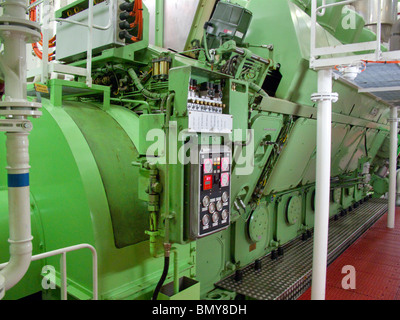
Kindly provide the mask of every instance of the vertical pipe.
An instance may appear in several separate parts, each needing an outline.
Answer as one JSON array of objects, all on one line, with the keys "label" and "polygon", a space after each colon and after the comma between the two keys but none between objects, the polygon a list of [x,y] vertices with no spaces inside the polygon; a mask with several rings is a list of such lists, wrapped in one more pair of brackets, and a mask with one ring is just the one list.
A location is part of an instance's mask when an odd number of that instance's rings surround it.
[{"label": "vertical pipe", "polygon": [[377,28],[377,46],[375,56],[376,54],[376,61],[381,60],[381,47],[382,29],[382,18],[381,20],[382,4],[380,0],[378,2],[378,9]]},{"label": "vertical pipe", "polygon": [[[93,1],[95,0],[89,0],[88,21],[88,35],[87,56],[86,77],[86,83],[88,87],[92,87],[92,80],[91,76],[92,70],[92,59],[93,39]],[[109,5],[111,6],[112,4],[110,1]]]},{"label": "vertical pipe", "polygon": [[164,0],[156,0],[156,7],[155,28],[155,45],[159,47],[163,47],[164,45],[164,25],[165,9]]},{"label": "vertical pipe", "polygon": [[312,276],[312,300],[325,300],[327,256],[329,219],[330,184],[331,166],[331,123],[332,101],[331,97],[332,91],[332,69],[318,70],[318,90],[320,97],[318,102],[317,121],[317,148],[316,171],[316,194],[314,236],[313,263]]},{"label": "vertical pipe", "polygon": [[5,279],[5,291],[11,288],[19,282],[25,274],[29,267],[31,261],[32,251],[32,237],[31,232],[30,209],[29,167],[28,137],[28,133],[6,133],[7,139],[6,143],[7,151],[8,191],[9,213],[9,228],[10,260],[6,267],[0,272]]},{"label": "vertical pipe", "polygon": [[43,16],[42,35],[43,35],[42,66],[42,77],[41,79],[42,83],[46,83],[48,79],[48,68],[49,60],[48,62],[49,46],[49,32],[50,8],[49,1],[45,0],[43,6],[43,12],[44,10]]},{"label": "vertical pipe", "polygon": [[[16,285],[23,277],[30,266],[32,254],[32,242],[30,212],[29,163],[29,149],[28,132],[22,129],[18,132],[8,132],[6,128],[6,142],[6,149],[8,180],[9,228],[10,259],[5,268],[0,271],[0,291],[0,297],[4,296],[4,292]],[[20,103],[20,106],[8,108],[9,115],[6,120],[10,119],[24,122],[31,112],[22,112],[27,101],[26,74],[26,44],[32,31],[19,26],[1,34],[4,44],[4,53],[0,59],[0,64],[4,76],[5,86],[5,98],[0,107],[4,107],[7,102]],[[18,20],[26,19],[27,0],[2,1],[3,13],[2,20],[12,26],[18,24]],[[36,35],[30,39],[39,38],[40,34],[36,27]],[[27,128],[21,123],[21,128]]]},{"label": "vertical pipe", "polygon": [[316,28],[317,20],[316,16],[317,4],[316,0],[312,0],[311,3],[311,35],[310,44],[311,42],[310,55],[311,58],[310,61],[311,66],[315,57],[316,39]]},{"label": "vertical pipe", "polygon": [[387,227],[393,229],[395,225],[395,217],[396,195],[397,157],[398,145],[398,116],[397,111],[398,107],[391,107],[391,111],[390,142],[390,148],[389,171],[389,191],[388,216]]}]

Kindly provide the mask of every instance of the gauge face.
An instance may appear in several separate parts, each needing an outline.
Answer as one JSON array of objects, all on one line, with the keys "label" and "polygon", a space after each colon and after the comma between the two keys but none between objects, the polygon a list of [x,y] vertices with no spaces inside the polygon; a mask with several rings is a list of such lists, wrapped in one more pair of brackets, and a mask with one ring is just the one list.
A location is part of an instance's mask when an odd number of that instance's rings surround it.
[{"label": "gauge face", "polygon": [[222,211],[223,206],[223,202],[222,201],[218,201],[216,205],[217,211]]},{"label": "gauge face", "polygon": [[219,217],[218,213],[214,213],[212,216],[212,221],[215,223],[217,223],[219,219]]},{"label": "gauge face", "polygon": [[204,162],[204,173],[207,174],[212,173],[213,169],[213,164],[212,159],[205,159]]},{"label": "gauge face", "polygon": [[229,173],[225,173],[221,174],[221,187],[225,187],[229,185]]},{"label": "gauge face", "polygon": [[209,196],[205,196],[202,201],[203,207],[208,207],[209,203],[210,205],[210,200]]},{"label": "gauge face", "polygon": [[207,214],[205,215],[204,215],[202,219],[202,223],[204,226],[208,226],[210,221],[209,215]]},{"label": "gauge face", "polygon": [[229,158],[222,158],[221,161],[221,170],[224,171],[228,171],[229,169]]},{"label": "gauge face", "polygon": [[212,215],[216,210],[216,206],[214,202],[213,202],[211,203],[210,203],[209,207],[209,211]]},{"label": "gauge face", "polygon": [[221,198],[224,203],[226,203],[227,202],[229,197],[228,198],[228,194],[226,191],[222,194]]},{"label": "gauge face", "polygon": [[222,220],[226,220],[228,216],[228,212],[225,208],[225,210],[223,210],[221,214]]}]

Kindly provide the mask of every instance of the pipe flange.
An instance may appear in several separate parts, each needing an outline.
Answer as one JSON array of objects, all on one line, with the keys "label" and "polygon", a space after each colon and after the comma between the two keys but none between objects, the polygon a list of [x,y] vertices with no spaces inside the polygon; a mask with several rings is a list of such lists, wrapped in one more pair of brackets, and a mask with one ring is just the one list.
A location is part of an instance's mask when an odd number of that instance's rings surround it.
[{"label": "pipe flange", "polygon": [[339,94],[337,93],[316,93],[311,96],[311,100],[314,102],[330,101],[334,103],[338,101],[339,97]]},{"label": "pipe flange", "polygon": [[16,116],[22,116],[26,117],[30,116],[36,118],[40,117],[43,114],[40,110],[42,106],[41,104],[36,102],[22,101],[0,101],[0,117],[4,117],[8,118]]},{"label": "pipe flange", "polygon": [[0,37],[2,38],[11,37],[17,33],[22,35],[25,36],[25,42],[30,43],[34,43],[40,41],[41,37],[40,31],[35,30],[37,29],[32,29],[22,26],[9,24],[11,25],[0,25]]},{"label": "pipe flange", "polygon": [[39,33],[41,32],[41,28],[39,24],[37,22],[26,19],[16,18],[17,17],[4,16],[4,15],[0,17],[0,26],[7,25],[24,27],[38,32]]}]

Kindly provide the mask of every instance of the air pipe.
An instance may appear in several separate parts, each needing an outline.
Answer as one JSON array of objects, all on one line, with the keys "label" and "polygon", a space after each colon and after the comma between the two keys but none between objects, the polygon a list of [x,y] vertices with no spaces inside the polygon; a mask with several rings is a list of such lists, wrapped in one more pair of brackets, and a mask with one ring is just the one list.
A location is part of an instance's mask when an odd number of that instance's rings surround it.
[{"label": "air pipe", "polygon": [[5,98],[0,103],[0,117],[5,117],[5,120],[0,120],[0,131],[6,132],[6,149],[7,155],[9,218],[9,228],[10,260],[0,272],[0,299],[4,296],[5,292],[17,284],[24,276],[30,265],[32,254],[32,242],[30,212],[29,165],[28,138],[29,132],[32,128],[31,122],[27,120],[28,116],[38,117],[42,114],[38,109],[42,106],[37,103],[27,101],[26,86],[26,43],[40,41],[40,28],[38,24],[28,20],[26,12],[27,6],[27,0],[11,0],[1,3],[3,10],[2,20],[7,23],[0,25],[0,35],[4,44],[4,53],[0,58],[0,67],[4,77],[5,85]]}]

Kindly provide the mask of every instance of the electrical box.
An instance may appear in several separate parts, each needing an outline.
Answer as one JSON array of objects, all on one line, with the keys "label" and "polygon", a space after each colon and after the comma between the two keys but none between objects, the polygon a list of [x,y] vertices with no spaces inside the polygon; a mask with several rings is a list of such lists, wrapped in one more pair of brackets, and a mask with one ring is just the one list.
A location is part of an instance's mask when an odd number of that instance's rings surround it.
[{"label": "electrical box", "polygon": [[207,40],[208,48],[210,49],[219,47],[221,43],[230,40],[234,40],[238,45],[242,44],[252,19],[252,13],[248,10],[238,5],[224,2],[218,2],[216,8],[210,21],[206,23],[205,28],[208,35]]},{"label": "electrical box", "polygon": [[191,199],[190,228],[190,235],[192,239],[200,238],[219,231],[228,228],[230,224],[230,204],[231,182],[231,172],[232,154],[230,148],[220,145],[213,145],[215,146],[204,147],[200,150],[199,155],[198,164],[191,164],[191,181],[190,185],[192,186]]},{"label": "electrical box", "polygon": [[[87,54],[88,44],[89,28],[85,26],[68,22],[69,21],[74,21],[88,26],[89,14],[88,1],[77,1],[71,5],[56,12],[56,17],[67,20],[57,22],[57,45],[56,56],[57,60],[69,62],[78,59],[85,58]],[[120,27],[119,29],[119,14],[122,12],[118,6],[125,1],[119,0],[107,0],[102,2],[98,3],[93,6],[93,24],[102,29],[93,28],[93,54],[98,53],[105,49],[125,45],[125,41],[119,38]]]}]

